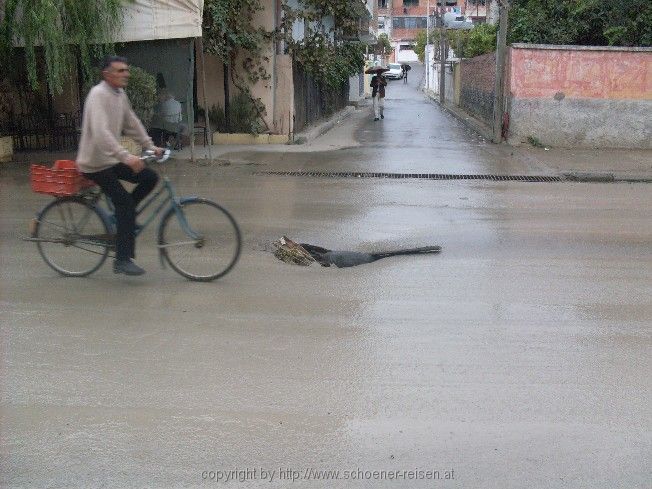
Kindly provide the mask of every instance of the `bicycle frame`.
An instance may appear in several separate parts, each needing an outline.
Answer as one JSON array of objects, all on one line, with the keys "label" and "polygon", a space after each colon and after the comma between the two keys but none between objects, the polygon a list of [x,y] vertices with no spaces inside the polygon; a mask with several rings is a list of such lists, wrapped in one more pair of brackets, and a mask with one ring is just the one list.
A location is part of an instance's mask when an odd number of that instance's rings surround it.
[{"label": "bicycle frame", "polygon": [[[190,227],[181,208],[181,204],[187,200],[197,198],[193,196],[186,197],[179,199],[176,195],[174,188],[168,177],[162,177],[163,184],[152,196],[148,197],[142,205],[136,211],[136,217],[140,216],[145,210],[151,206],[158,200],[158,204],[139,226],[136,227],[135,232],[136,237],[160,214],[162,210],[169,208],[167,206],[168,202],[174,210],[183,230],[190,238],[195,240],[201,238]],[[108,217],[111,223],[115,226],[115,208],[110,199],[105,195],[105,200],[109,213]],[[159,198],[163,193],[167,193],[161,201]]]}]

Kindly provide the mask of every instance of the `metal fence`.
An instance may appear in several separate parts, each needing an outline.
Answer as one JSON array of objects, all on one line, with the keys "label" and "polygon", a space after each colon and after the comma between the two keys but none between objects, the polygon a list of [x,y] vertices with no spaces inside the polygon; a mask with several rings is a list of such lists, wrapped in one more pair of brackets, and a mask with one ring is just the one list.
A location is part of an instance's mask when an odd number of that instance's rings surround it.
[{"label": "metal fence", "polygon": [[493,112],[495,89],[495,73],[496,67],[495,52],[483,55],[461,61],[461,75],[460,106],[488,124],[493,124]]},{"label": "metal fence", "polygon": [[295,61],[293,65],[294,103],[294,112],[295,110],[293,129],[294,133],[301,131],[310,124],[331,114],[347,105],[348,101],[349,86],[348,81],[338,90],[323,89],[310,75],[300,63]]},{"label": "metal fence", "polygon": [[71,151],[77,149],[79,134],[79,113],[60,113],[54,114],[51,120],[40,115],[32,114],[13,115],[3,131],[13,136],[13,144],[16,151],[47,150],[52,151]]}]

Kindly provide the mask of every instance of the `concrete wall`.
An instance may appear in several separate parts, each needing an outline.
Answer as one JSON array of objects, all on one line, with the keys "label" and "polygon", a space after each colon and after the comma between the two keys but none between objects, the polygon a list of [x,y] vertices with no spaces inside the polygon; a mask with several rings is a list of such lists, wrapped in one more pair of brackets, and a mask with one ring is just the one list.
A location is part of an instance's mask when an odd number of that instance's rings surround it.
[{"label": "concrete wall", "polygon": [[[445,103],[453,105],[459,105],[459,83],[456,82],[455,72],[460,70],[456,70],[455,65],[451,68],[450,64],[447,64],[444,75],[445,77],[445,86],[444,90],[445,94]],[[432,68],[430,72],[430,85],[429,90],[433,96],[439,96],[440,70],[440,66],[437,62]],[[459,76],[456,77],[459,81]]]},{"label": "concrete wall", "polygon": [[445,70],[445,98],[446,102],[450,104],[454,104],[456,98],[455,88],[456,90],[455,75],[455,71],[454,67],[451,63],[447,63]]},{"label": "concrete wall", "polygon": [[274,125],[276,134],[289,134],[292,130],[292,118],[294,114],[294,93],[293,74],[292,59],[290,55],[276,55],[277,71],[276,96],[276,113]]},{"label": "concrete wall", "polygon": [[[446,63],[445,74],[445,100],[447,104],[459,106],[460,102],[461,77],[460,62],[458,59],[448,59]],[[428,76],[424,76],[424,83],[426,91],[432,96],[439,96],[440,70],[440,61],[434,59],[435,46],[431,44],[425,47],[425,59],[427,59],[429,64]]]},{"label": "concrete wall", "polygon": [[361,102],[365,97],[365,91],[364,84],[365,76],[363,73],[357,74],[359,75],[349,77],[349,102],[355,104]]},{"label": "concrete wall", "polygon": [[[290,121],[294,112],[293,103],[293,82],[291,57],[287,55],[273,55],[273,51],[265,54],[271,60],[265,64],[268,74],[272,77],[268,80],[262,80],[251,86],[248,81],[244,84],[249,86],[254,97],[260,98],[266,109],[264,119],[272,134],[288,134],[288,114]],[[207,104],[209,108],[216,104],[224,108],[224,70],[221,62],[213,56],[205,54]],[[204,107],[203,91],[201,84],[201,60],[197,57],[197,94],[199,106]],[[233,98],[240,91],[230,82],[230,94]]]},{"label": "concrete wall", "polygon": [[396,62],[402,63],[417,62],[419,61],[418,56],[412,49],[406,49],[402,50],[400,49],[401,45],[406,45],[411,43],[404,42],[396,43],[395,50],[395,58]]},{"label": "concrete wall", "polygon": [[510,48],[510,67],[508,79],[509,94],[508,107],[510,114],[509,139],[511,143],[520,143],[532,135],[548,146],[595,147],[652,148],[652,48],[628,48],[528,45],[517,44]]},{"label": "concrete wall", "polygon": [[439,88],[438,67],[438,63],[435,62],[434,55],[435,48],[432,44],[425,45],[424,58],[424,81],[425,89],[435,94],[438,94]]}]

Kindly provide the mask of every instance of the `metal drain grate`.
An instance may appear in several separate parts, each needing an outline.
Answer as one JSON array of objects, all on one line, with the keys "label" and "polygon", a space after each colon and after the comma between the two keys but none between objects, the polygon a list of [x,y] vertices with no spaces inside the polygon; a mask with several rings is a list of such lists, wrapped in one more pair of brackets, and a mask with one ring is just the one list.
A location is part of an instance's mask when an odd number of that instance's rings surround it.
[{"label": "metal drain grate", "polygon": [[566,180],[562,177],[556,176],[503,175],[471,174],[472,175],[456,174],[405,173],[369,172],[317,172],[295,171],[271,171],[269,172],[256,172],[255,175],[287,176],[306,177],[343,178],[374,178],[397,179],[415,179],[438,180],[478,180],[501,181],[538,182],[562,182]]}]

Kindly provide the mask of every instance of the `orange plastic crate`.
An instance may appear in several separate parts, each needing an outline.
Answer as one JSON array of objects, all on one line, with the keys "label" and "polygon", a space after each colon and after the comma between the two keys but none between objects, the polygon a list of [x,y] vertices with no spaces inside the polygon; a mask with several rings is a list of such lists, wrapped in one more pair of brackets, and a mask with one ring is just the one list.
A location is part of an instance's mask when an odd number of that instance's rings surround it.
[{"label": "orange plastic crate", "polygon": [[81,189],[94,185],[94,182],[87,179],[78,171],[74,161],[70,160],[57,160],[52,168],[41,165],[32,164],[30,169],[31,187],[34,192],[47,194],[59,197],[76,195]]}]

